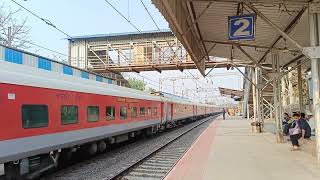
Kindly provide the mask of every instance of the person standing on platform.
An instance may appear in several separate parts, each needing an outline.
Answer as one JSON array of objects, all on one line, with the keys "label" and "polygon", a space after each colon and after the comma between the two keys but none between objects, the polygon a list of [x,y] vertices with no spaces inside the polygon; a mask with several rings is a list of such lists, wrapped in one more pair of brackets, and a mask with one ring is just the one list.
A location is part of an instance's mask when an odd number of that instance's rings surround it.
[{"label": "person standing on platform", "polygon": [[223,109],[223,113],[222,111],[223,115],[223,120],[225,120],[225,116],[226,112],[224,107]]},{"label": "person standing on platform", "polygon": [[291,121],[290,117],[288,113],[284,113],[284,119],[282,121],[283,133],[284,135],[288,135],[289,133],[289,128],[291,124],[290,125]]},{"label": "person standing on platform", "polygon": [[301,137],[302,136],[301,132],[301,128],[299,126],[299,121],[298,123],[300,116],[298,115],[300,114],[294,113],[292,117],[293,118],[293,122],[291,124],[289,128],[290,139],[292,143],[293,148],[292,150],[294,151],[299,150],[299,141],[298,141]]}]

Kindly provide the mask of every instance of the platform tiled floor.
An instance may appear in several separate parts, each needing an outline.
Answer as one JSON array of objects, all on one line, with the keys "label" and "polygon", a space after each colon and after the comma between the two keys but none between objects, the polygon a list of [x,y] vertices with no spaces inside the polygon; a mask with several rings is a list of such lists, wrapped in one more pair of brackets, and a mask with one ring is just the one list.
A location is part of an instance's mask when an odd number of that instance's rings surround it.
[{"label": "platform tiled floor", "polygon": [[314,157],[304,152],[291,152],[289,143],[276,144],[274,135],[268,132],[260,134],[256,134],[251,132],[250,124],[247,120],[243,120],[239,118],[227,118],[227,120],[221,120],[213,122],[207,130],[202,134],[194,145],[178,163],[165,179],[170,180],[198,180],[202,179],[207,180],[282,180],[286,179],[295,180],[320,180],[320,166],[318,166]]}]

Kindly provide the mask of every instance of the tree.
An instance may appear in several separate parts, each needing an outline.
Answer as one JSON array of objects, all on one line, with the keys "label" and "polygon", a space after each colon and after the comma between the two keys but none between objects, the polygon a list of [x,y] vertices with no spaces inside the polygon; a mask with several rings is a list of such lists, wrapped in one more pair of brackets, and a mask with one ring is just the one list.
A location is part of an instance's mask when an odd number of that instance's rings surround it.
[{"label": "tree", "polygon": [[153,88],[149,87],[148,91],[151,93],[153,93],[158,92]]},{"label": "tree", "polygon": [[138,90],[144,91],[145,89],[146,84],[145,83],[144,81],[134,78],[129,78],[128,81],[131,88]]},{"label": "tree", "polygon": [[31,41],[29,37],[30,32],[30,28],[26,25],[27,19],[27,18],[24,19],[20,21],[16,18],[17,13],[21,11],[21,9],[15,10],[17,11],[12,11],[9,7],[5,7],[5,6],[4,2],[0,7],[0,43],[7,46],[18,48],[29,48],[28,43],[32,42]]}]

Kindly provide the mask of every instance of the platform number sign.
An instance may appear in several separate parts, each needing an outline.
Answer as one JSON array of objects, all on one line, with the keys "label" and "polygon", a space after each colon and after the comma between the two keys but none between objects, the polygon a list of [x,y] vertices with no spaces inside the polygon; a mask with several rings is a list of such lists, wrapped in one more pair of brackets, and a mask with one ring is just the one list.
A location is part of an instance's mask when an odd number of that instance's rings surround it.
[{"label": "platform number sign", "polygon": [[255,14],[246,14],[248,15],[230,16],[228,17],[229,33],[228,31],[229,36],[229,40],[254,40],[255,36]]}]

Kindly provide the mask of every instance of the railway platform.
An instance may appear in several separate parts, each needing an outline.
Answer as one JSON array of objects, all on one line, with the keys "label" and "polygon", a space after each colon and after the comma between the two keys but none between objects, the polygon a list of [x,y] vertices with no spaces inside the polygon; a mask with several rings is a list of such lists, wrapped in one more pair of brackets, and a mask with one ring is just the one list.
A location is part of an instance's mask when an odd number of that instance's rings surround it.
[{"label": "railway platform", "polygon": [[218,121],[214,121],[202,134],[166,177],[165,180],[191,180],[198,179],[209,180],[213,179],[226,180],[234,180],[238,179],[253,180],[284,180],[282,179],[298,180],[302,179],[309,180],[316,180],[320,179],[320,174],[319,167],[316,160],[312,155],[305,152],[303,145],[301,151],[290,151],[291,146],[287,143],[278,144],[273,133],[266,131],[260,134],[251,132],[250,123],[248,120],[237,117],[228,117],[224,121],[220,116]]}]

